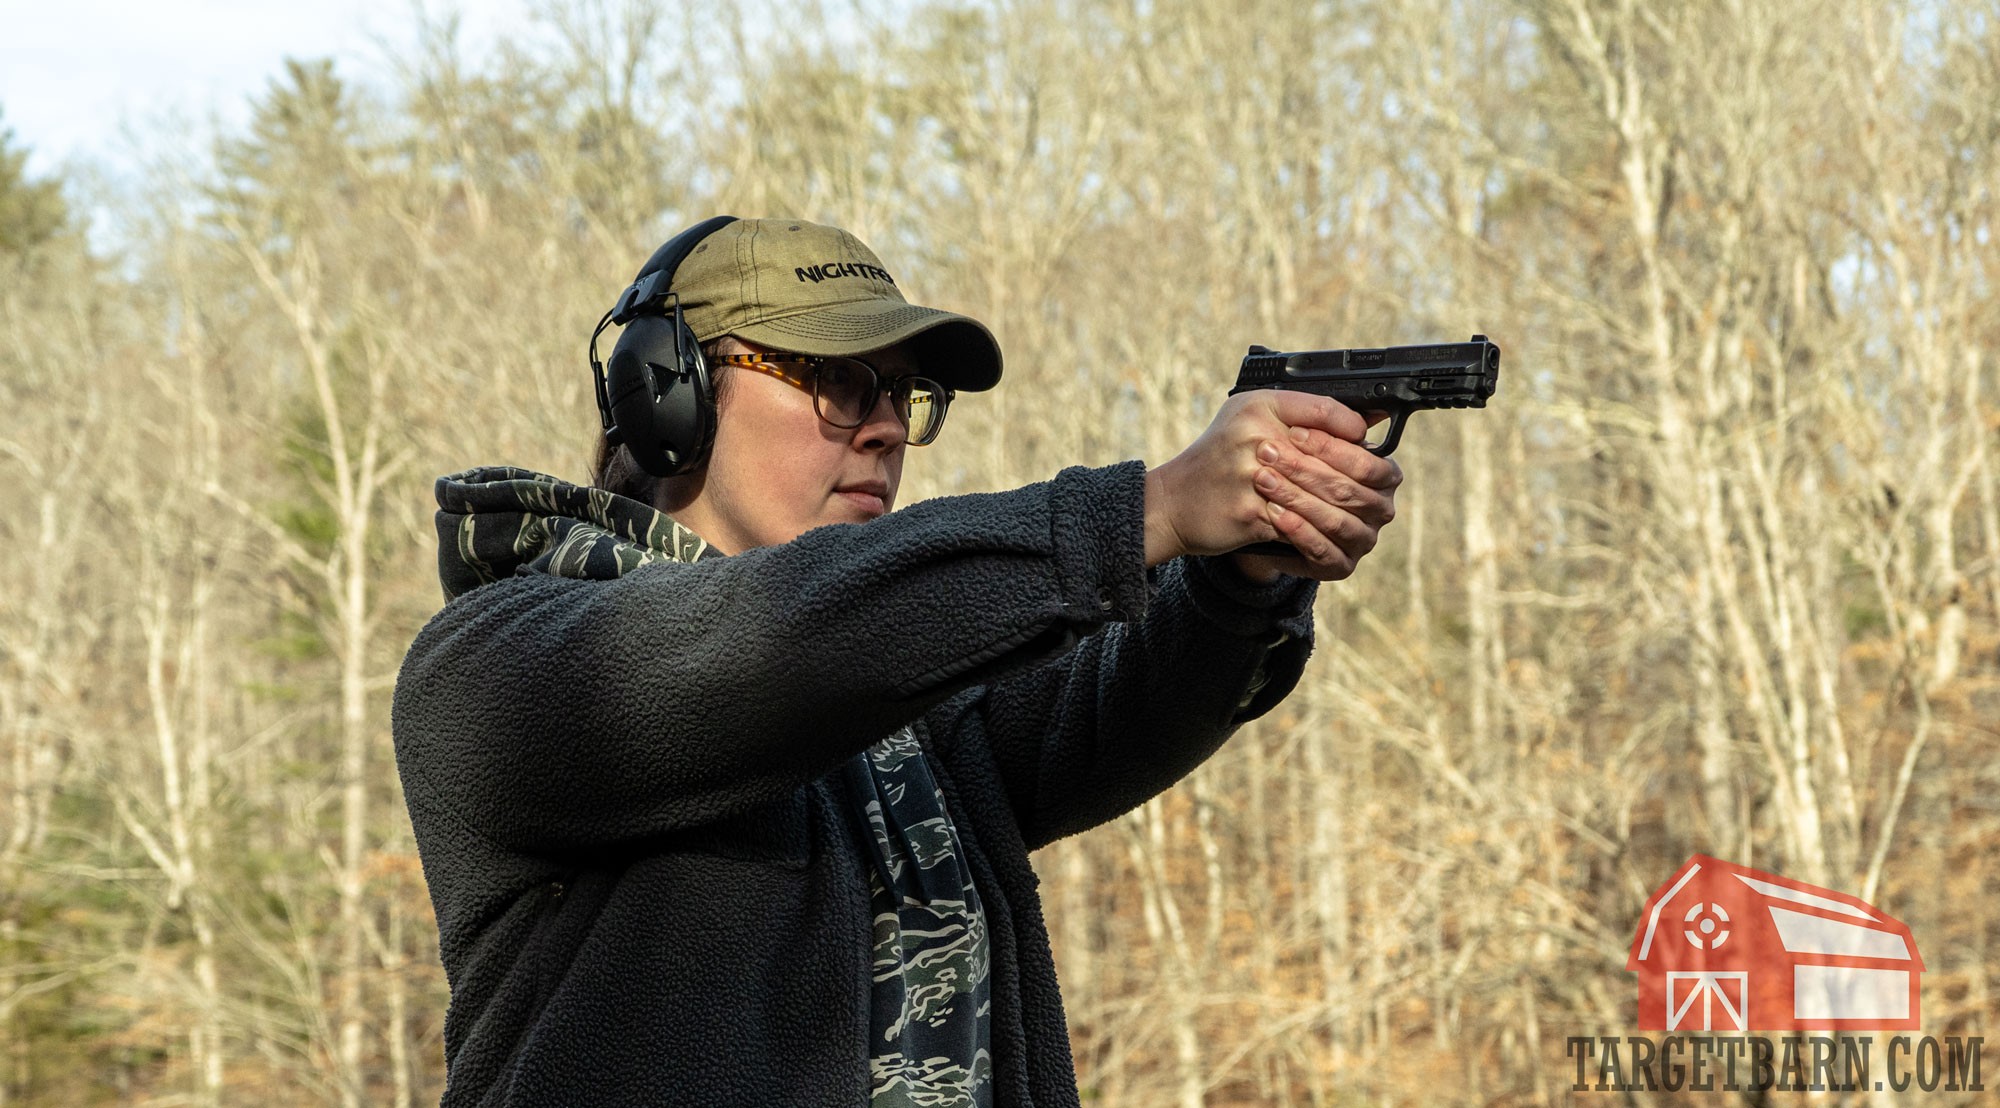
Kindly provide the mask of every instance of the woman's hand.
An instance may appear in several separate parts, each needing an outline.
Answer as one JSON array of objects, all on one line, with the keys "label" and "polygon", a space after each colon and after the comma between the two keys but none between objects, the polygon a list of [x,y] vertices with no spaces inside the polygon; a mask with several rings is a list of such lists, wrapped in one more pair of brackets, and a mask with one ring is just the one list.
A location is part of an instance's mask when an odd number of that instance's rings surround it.
[{"label": "woman's hand", "polygon": [[1272,388],[1242,393],[1226,400],[1209,427],[1180,454],[1148,472],[1146,480],[1146,559],[1149,567],[1183,554],[1221,554],[1260,541],[1282,540],[1300,551],[1297,556],[1238,553],[1233,561],[1250,579],[1268,583],[1282,573],[1322,580],[1345,580],[1394,516],[1394,493],[1403,478],[1400,465],[1369,453],[1362,445],[1369,421],[1331,398]]}]

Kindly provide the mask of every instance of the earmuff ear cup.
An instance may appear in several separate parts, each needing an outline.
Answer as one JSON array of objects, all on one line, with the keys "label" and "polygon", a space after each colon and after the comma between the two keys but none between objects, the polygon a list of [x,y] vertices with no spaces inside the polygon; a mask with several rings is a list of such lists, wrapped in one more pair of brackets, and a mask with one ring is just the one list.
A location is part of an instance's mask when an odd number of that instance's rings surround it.
[{"label": "earmuff ear cup", "polygon": [[668,316],[646,315],[635,318],[622,331],[607,365],[607,390],[612,417],[636,463],[653,477],[672,477],[697,467],[706,457],[714,432],[714,408],[707,365],[697,342],[676,312]]},{"label": "earmuff ear cup", "polygon": [[[655,477],[670,477],[693,470],[707,459],[717,420],[707,363],[670,287],[677,267],[709,235],[737,219],[727,215],[711,217],[683,231],[659,247],[594,330],[589,347],[597,402],[607,443],[625,446],[641,469]],[[597,359],[597,342],[607,323],[624,325],[606,369]]]}]

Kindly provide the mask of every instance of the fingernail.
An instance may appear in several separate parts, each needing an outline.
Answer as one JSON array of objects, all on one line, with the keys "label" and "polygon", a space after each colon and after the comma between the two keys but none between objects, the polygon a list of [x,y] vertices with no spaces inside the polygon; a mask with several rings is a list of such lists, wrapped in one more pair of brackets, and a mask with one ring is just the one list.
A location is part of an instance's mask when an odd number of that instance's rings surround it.
[{"label": "fingernail", "polygon": [[1254,481],[1258,487],[1268,490],[1277,488],[1279,483],[1277,474],[1273,471],[1268,469],[1259,471]]},{"label": "fingernail", "polygon": [[1262,461],[1268,463],[1275,463],[1280,457],[1278,449],[1273,443],[1266,441],[1259,446],[1256,456]]},{"label": "fingernail", "polygon": [[1286,511],[1284,507],[1275,503],[1269,505],[1270,511],[1270,515],[1273,520],[1278,520],[1282,519]]},{"label": "fingernail", "polygon": [[1309,433],[1307,429],[1302,427],[1293,427],[1290,432],[1291,439],[1300,446],[1306,445],[1309,440]]}]

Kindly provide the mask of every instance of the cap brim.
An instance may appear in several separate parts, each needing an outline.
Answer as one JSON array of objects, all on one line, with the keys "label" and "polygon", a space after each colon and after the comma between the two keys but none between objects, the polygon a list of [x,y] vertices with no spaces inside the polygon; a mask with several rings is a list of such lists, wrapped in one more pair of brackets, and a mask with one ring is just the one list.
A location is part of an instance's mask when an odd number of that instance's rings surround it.
[{"label": "cap brim", "polygon": [[995,387],[1002,374],[1001,354],[996,340],[984,325],[966,316],[891,300],[868,300],[817,308],[730,329],[738,338],[774,349],[803,354],[857,357],[908,341],[923,374],[956,391],[982,391]]}]

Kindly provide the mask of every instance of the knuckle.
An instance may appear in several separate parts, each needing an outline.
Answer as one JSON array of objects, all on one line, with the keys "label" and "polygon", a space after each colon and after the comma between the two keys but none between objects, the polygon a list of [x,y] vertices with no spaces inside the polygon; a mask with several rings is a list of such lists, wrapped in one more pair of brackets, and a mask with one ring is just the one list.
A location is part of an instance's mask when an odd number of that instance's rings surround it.
[{"label": "knuckle", "polygon": [[1315,396],[1312,410],[1314,417],[1325,421],[1334,418],[1337,412],[1342,406],[1336,401],[1328,397]]}]

